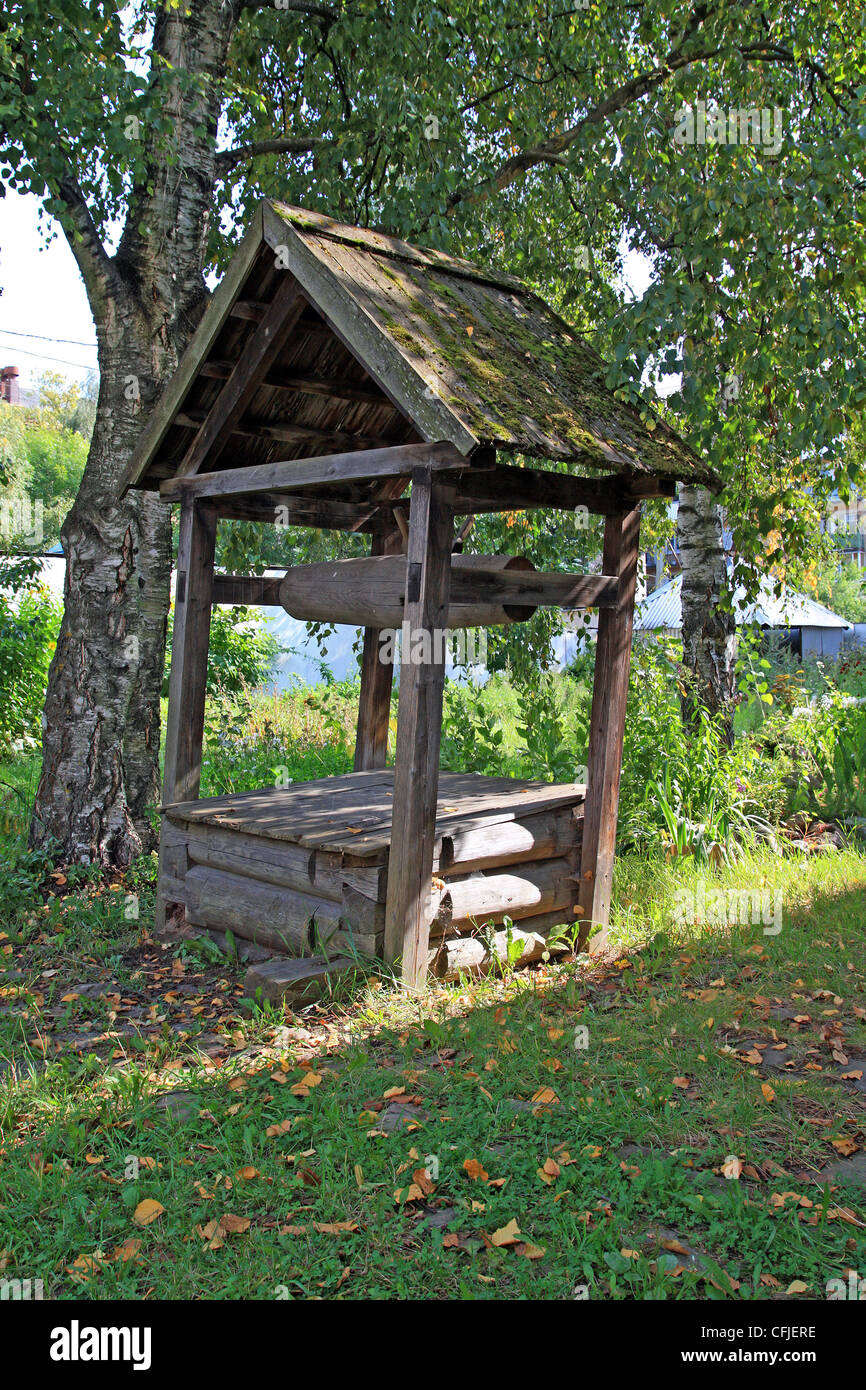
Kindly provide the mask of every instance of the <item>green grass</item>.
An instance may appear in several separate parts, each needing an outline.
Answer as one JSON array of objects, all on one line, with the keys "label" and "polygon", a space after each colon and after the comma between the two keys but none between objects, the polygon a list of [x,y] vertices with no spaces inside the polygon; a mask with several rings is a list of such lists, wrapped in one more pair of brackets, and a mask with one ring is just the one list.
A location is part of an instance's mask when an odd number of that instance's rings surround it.
[{"label": "green grass", "polygon": [[[28,753],[0,766],[5,861],[0,886],[0,1265],[3,1278],[41,1278],[51,1298],[571,1298],[584,1286],[593,1299],[823,1297],[828,1278],[866,1267],[865,1188],[834,1175],[832,1164],[864,1161],[864,1091],[840,1073],[866,1070],[866,855],[853,849],[812,855],[739,844],[737,862],[718,869],[660,853],[661,836],[647,820],[647,854],[622,853],[616,864],[610,958],[569,960],[511,977],[432,987],[422,1001],[404,998],[384,974],[360,972],[329,999],[296,1015],[244,1008],[243,970],[208,943],[152,936],[154,856],[146,856],[127,873],[52,869],[24,846],[39,757]],[[350,768],[357,690],[349,684],[275,697],[214,702],[208,710],[204,794],[327,775]],[[561,715],[539,720],[522,752],[515,690],[497,679],[473,712],[455,695],[446,741],[460,766],[468,753],[516,771],[552,771],[563,746],[578,750],[586,691],[561,686]],[[660,764],[656,716],[635,725],[624,808],[640,815],[646,769]],[[786,763],[770,748],[755,786],[781,786]],[[412,1124],[391,1129],[388,1106],[410,1097]],[[767,919],[735,920],[754,894]],[[724,893],[724,922],[712,920],[713,892]],[[220,1217],[238,1228],[220,1238]]]},{"label": "green grass", "polygon": [[[355,993],[291,1016],[240,1014],[241,980],[230,961],[201,958],[187,944],[151,940],[146,916],[132,925],[103,908],[95,927],[84,922],[84,905],[112,896],[84,883],[67,913],[79,923],[60,951],[39,920],[4,941],[0,1052],[32,1060],[35,1072],[1,1086],[0,1237],[8,1277],[42,1278],[51,1297],[572,1299],[579,1284],[594,1298],[768,1298],[792,1286],[820,1299],[828,1278],[866,1263],[863,1188],[831,1185],[822,1169],[865,1144],[863,1094],[834,1076],[833,1043],[852,1059],[866,1052],[863,940],[866,859],[852,851],[811,858],[756,855],[711,883],[733,889],[765,883],[782,891],[782,930],[768,937],[761,923],[718,928],[675,921],[676,894],[701,879],[696,867],[625,857],[618,864],[614,918],[618,955],[604,963],[579,961],[433,991],[422,1001],[404,999],[383,977],[357,981]],[[125,1036],[74,1052],[68,1030],[91,1026],[121,1033],[138,1000],[149,1001],[136,1046]],[[762,1074],[733,1050],[744,1040],[784,1044],[791,1066]],[[390,1131],[383,1124],[392,1093],[418,1099],[421,1122]],[[111,976],[110,998],[61,1000],[86,980],[104,981]],[[242,1231],[204,1239],[225,1214],[241,1219]],[[134,1217],[143,1201],[159,1202],[162,1212],[144,1227]],[[159,1102],[166,1092],[180,1092],[181,1114],[172,1116]],[[424,1168],[436,1174],[427,1193],[410,1188]],[[738,1180],[721,1174],[732,1155],[745,1165]],[[520,1228],[514,1244],[495,1244],[512,1221]],[[218,1041],[207,1058],[197,1028]],[[103,954],[114,923],[115,955]],[[301,1089],[310,1069],[321,1081]]]}]

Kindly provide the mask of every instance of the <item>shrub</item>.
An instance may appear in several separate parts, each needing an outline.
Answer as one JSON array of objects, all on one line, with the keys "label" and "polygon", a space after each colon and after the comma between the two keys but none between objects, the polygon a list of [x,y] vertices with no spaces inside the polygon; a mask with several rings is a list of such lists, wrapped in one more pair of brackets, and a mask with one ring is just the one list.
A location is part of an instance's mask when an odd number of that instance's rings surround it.
[{"label": "shrub", "polygon": [[[256,611],[248,607],[237,606],[229,608],[215,608],[212,613],[208,659],[207,692],[211,695],[236,695],[265,684],[273,673],[277,658],[283,649],[274,636],[258,625]],[[173,608],[169,618],[165,669],[162,692],[165,697],[168,693],[173,615]]]},{"label": "shrub", "polygon": [[62,607],[44,586],[32,584],[16,595],[0,591],[0,744],[8,746],[22,740],[38,741],[41,736],[41,718],[47,685],[48,672],[59,630]]},{"label": "shrub", "polygon": [[643,847],[661,844],[669,855],[692,855],[704,861],[718,862],[737,854],[739,843],[752,839],[756,830],[769,831],[769,826],[744,774],[750,751],[747,745],[728,746],[721,720],[697,705],[695,726],[686,730],[680,717],[679,698],[682,687],[682,672],[665,648],[650,643],[636,648],[633,658],[626,723],[619,825],[619,841]]}]

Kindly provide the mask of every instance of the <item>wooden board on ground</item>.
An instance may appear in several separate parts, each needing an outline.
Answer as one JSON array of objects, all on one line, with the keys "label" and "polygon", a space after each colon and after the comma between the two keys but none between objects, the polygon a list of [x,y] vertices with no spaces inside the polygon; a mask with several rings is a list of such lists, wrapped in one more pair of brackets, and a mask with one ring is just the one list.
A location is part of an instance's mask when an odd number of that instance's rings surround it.
[{"label": "wooden board on ground", "polygon": [[247,971],[244,984],[247,996],[255,1002],[284,1001],[296,1006],[313,1002],[324,994],[329,986],[358,969],[352,958],[338,956],[330,959],[320,955],[293,959],[281,958],[254,965]]}]

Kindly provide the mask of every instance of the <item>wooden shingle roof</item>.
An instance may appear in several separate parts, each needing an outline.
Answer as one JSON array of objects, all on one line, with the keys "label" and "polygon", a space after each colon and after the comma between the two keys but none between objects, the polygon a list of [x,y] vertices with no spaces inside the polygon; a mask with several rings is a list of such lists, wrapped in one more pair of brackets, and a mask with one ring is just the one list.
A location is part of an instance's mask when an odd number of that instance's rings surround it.
[{"label": "wooden shingle roof", "polygon": [[233,428],[230,451],[219,466],[239,467],[347,450],[421,441],[449,441],[466,457],[487,446],[609,473],[644,473],[691,481],[708,481],[709,472],[688,445],[651,411],[642,412],[620,400],[604,384],[605,364],[596,352],[534,292],[509,276],[300,209],[264,200],[177,369],[151,414],[122,485],[154,488],[181,468],[183,458],[289,271],[301,287],[305,304],[276,360]]}]

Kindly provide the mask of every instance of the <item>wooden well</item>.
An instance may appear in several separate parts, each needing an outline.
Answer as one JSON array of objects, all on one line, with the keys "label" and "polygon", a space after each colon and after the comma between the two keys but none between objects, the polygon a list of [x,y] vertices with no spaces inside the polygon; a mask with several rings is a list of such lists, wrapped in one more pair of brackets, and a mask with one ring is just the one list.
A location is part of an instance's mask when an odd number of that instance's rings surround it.
[{"label": "wooden well", "polygon": [[[383,957],[394,794],[394,771],[385,769],[317,780],[277,790],[268,789],[177,804],[166,809],[162,837],[162,891],[184,905],[188,921],[291,955],[349,954]],[[441,772],[428,903],[430,967],[435,974],[450,978],[461,968],[478,968],[490,954],[477,928],[488,923],[507,935],[504,919],[513,921],[512,939],[526,939],[521,961],[539,958],[554,928],[575,919],[585,787]]]},{"label": "wooden well", "polygon": [[[426,977],[482,968],[509,942],[521,941],[524,962],[537,958],[561,926],[578,925],[581,944],[607,927],[615,837],[642,500],[673,495],[676,479],[710,480],[696,456],[663,422],[618,400],[604,385],[604,363],[537,295],[507,276],[302,210],[264,202],[143,433],[124,482],[181,505],[160,851],[159,910],[181,903],[190,922],[299,957],[350,951],[396,964],[407,987],[419,989]],[[453,626],[521,621],[541,605],[600,609],[586,786],[557,786],[439,770],[444,657],[436,640],[421,665],[402,656],[394,768],[386,768],[392,670],[381,658],[381,631],[401,623],[431,637]],[[281,603],[296,613],[364,626],[355,771],[341,778],[199,800],[210,613],[218,603]],[[540,574],[519,557],[461,555],[474,515],[542,508],[593,512],[605,518],[600,574]],[[214,574],[217,525],[227,518],[368,534],[369,559],[290,569],[282,581]],[[569,472],[524,466],[528,457],[566,465]]]}]

